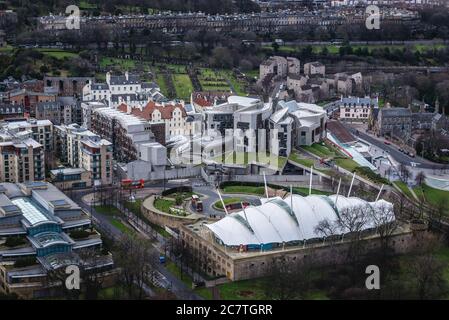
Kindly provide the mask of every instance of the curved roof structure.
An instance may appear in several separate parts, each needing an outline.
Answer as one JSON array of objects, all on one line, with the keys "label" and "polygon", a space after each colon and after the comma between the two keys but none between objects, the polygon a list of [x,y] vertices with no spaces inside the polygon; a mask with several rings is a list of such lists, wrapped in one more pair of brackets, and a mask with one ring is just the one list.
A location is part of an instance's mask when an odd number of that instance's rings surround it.
[{"label": "curved roof structure", "polygon": [[[315,232],[316,226],[323,220],[334,222],[339,220],[341,214],[345,214],[351,208],[357,208],[361,210],[372,210],[369,215],[363,215],[363,230],[369,229],[376,226],[376,220],[385,222],[394,221],[393,205],[386,201],[368,202],[358,198],[354,197],[313,195],[304,197],[294,194],[288,196],[284,199],[277,197],[264,200],[262,205],[249,207],[242,211],[233,213],[214,223],[206,225],[224,244],[229,246],[250,245],[257,245],[273,243],[284,243],[295,241],[300,241],[323,237]],[[338,232],[342,234],[350,231],[344,228]],[[352,210],[351,214],[357,214],[358,210]]]}]

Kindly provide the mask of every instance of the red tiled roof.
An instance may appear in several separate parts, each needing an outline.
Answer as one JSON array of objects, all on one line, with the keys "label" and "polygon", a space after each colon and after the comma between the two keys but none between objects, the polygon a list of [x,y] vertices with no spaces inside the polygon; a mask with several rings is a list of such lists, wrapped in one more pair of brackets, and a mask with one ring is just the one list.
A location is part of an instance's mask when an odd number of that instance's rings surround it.
[{"label": "red tiled roof", "polygon": [[[140,108],[131,108],[131,114],[148,120],[152,120],[153,111],[158,110],[161,114],[161,119],[171,119],[173,113],[176,108],[180,108],[183,118],[187,116],[185,109],[182,104],[166,104],[165,106],[157,104],[151,101],[141,110]],[[120,111],[127,112],[127,108],[126,104],[121,104],[118,108]]]}]

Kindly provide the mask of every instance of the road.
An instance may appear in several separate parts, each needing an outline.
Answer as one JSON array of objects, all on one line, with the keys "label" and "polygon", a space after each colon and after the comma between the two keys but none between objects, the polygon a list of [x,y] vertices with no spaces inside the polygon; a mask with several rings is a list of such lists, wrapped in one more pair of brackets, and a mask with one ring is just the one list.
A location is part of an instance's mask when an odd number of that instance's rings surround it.
[{"label": "road", "polygon": [[[213,204],[217,201],[220,200],[218,195],[212,187],[208,186],[193,186],[193,191],[197,193],[202,194],[207,196],[207,198],[202,199],[204,211],[204,213],[211,216],[221,217],[225,215],[224,211],[220,211],[213,208]],[[223,199],[234,197],[239,197],[243,198],[247,201],[252,205],[260,205],[260,197],[257,196],[232,194],[233,195],[227,194],[222,194]]]},{"label": "road", "polygon": [[411,167],[413,162],[417,168],[426,169],[439,169],[446,168],[448,165],[434,163],[422,158],[418,156],[414,157],[411,157],[399,151],[397,147],[393,145],[387,145],[381,140],[363,132],[354,128],[348,124],[343,123],[344,126],[356,136],[377,147],[388,152],[391,157],[397,162]]},{"label": "road", "polygon": [[[90,212],[98,224],[103,228],[108,231],[112,237],[116,239],[120,239],[123,235],[122,231],[118,229],[113,225],[107,217],[100,213],[99,213],[93,208],[82,200],[82,197],[87,194],[92,192],[92,190],[86,190],[88,189],[77,192],[73,192],[72,199],[82,208],[88,212]],[[161,273],[170,283],[171,290],[179,299],[194,300],[203,300],[203,298],[193,292],[188,286],[175,276],[170,273],[164,266],[160,264],[156,264],[157,271]],[[158,249],[154,248],[155,252]],[[159,254],[157,251],[157,257]]]}]

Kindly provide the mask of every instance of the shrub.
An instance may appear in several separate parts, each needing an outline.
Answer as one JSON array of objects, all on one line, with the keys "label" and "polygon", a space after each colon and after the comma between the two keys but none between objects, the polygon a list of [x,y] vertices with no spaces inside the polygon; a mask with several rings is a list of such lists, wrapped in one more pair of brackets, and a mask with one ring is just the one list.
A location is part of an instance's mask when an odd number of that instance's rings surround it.
[{"label": "shrub", "polygon": [[366,167],[356,167],[354,171],[360,175],[367,177],[370,180],[376,183],[389,185],[391,184],[390,181],[371,170],[370,168]]},{"label": "shrub", "polygon": [[25,244],[26,242],[24,238],[23,237],[15,236],[13,237],[8,237],[6,240],[5,245],[8,247],[14,247]]},{"label": "shrub", "polygon": [[163,196],[167,196],[176,193],[191,193],[192,191],[192,187],[190,186],[180,186],[182,187],[177,187],[165,190],[166,191],[163,191],[161,195]]},{"label": "shrub", "polygon": [[78,239],[82,239],[86,238],[91,234],[88,231],[84,230],[74,230],[70,232],[70,237],[76,240]]},{"label": "shrub", "polygon": [[36,260],[35,257],[25,257],[27,258],[22,258],[15,261],[14,266],[16,268],[21,268],[29,266],[36,264]]}]

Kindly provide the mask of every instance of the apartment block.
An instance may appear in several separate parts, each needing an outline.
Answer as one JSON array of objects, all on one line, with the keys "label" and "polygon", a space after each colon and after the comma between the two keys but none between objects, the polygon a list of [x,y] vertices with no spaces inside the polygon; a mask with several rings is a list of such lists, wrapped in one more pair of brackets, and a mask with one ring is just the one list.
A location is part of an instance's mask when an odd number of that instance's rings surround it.
[{"label": "apartment block", "polygon": [[5,182],[12,182],[16,183],[30,181],[40,181],[45,179],[45,164],[44,147],[33,139],[28,135],[17,134],[4,129],[0,133],[0,181]]}]

